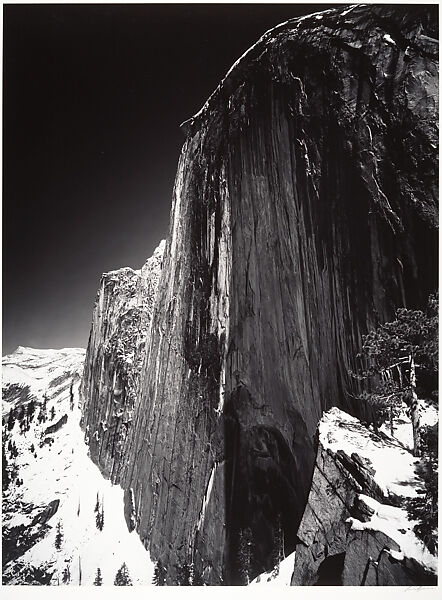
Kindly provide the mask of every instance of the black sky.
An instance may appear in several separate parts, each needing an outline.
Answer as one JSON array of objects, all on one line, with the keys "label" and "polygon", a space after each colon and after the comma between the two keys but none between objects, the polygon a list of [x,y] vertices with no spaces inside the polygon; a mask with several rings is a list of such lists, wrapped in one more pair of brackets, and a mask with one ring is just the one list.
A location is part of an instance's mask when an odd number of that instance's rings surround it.
[{"label": "black sky", "polygon": [[174,176],[183,139],[179,124],[196,113],[230,67],[266,30],[290,18],[331,7],[319,4],[133,5],[4,5],[3,71],[3,355],[20,345],[38,347],[86,346],[94,299],[102,272],[124,266],[140,267],[167,232]]}]

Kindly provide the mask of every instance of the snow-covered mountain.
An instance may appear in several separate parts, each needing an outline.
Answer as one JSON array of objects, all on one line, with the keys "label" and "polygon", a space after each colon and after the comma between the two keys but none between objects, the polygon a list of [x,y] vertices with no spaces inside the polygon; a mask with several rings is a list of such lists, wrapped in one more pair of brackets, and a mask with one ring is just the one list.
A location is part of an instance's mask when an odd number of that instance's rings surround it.
[{"label": "snow-covered mountain", "polygon": [[125,562],[133,584],[148,584],[152,581],[153,565],[137,534],[128,532],[123,513],[123,490],[103,478],[99,470],[88,457],[88,450],[79,423],[81,414],[78,392],[85,354],[84,349],[41,350],[19,347],[16,352],[2,358],[3,416],[3,463],[4,469],[3,490],[3,584],[93,584],[99,568],[103,584],[113,584],[118,571]]}]

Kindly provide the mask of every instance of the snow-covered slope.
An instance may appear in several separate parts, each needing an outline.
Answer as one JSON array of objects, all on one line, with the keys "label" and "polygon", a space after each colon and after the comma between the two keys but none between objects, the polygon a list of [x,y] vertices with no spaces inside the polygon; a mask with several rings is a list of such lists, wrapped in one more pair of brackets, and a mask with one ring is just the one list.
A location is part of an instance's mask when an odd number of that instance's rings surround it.
[{"label": "snow-covered slope", "polygon": [[117,572],[125,562],[133,584],[148,584],[152,581],[153,565],[137,534],[128,532],[123,513],[123,490],[103,478],[99,470],[88,457],[84,436],[79,426],[80,412],[78,391],[85,353],[83,349],[39,350],[19,347],[14,353],[3,358],[2,380],[3,390],[3,459],[7,464],[3,485],[3,584],[39,583],[44,584],[93,584],[99,567],[103,584],[113,584]]},{"label": "snow-covered slope", "polygon": [[[2,384],[4,388],[10,385],[18,385],[29,386],[34,395],[44,394],[49,388],[58,389],[61,383],[68,381],[70,374],[79,376],[81,372],[84,358],[84,349],[70,348],[60,350],[27,348],[19,346],[14,353],[2,357]],[[10,395],[3,393],[3,413],[9,410]]]},{"label": "snow-covered slope", "polygon": [[271,572],[260,574],[249,585],[254,585],[259,584],[263,585],[290,586],[294,567],[295,551],[282,560],[278,566]]}]

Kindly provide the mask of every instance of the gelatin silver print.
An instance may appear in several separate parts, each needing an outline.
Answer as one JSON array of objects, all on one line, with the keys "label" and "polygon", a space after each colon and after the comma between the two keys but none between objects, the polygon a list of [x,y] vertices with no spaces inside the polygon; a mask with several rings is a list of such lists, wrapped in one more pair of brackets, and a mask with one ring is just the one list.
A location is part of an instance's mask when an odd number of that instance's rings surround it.
[{"label": "gelatin silver print", "polygon": [[283,586],[423,586],[436,589],[438,572],[438,4],[3,4],[3,295],[2,408],[2,582],[4,586],[153,586],[204,586],[273,586],[277,595]]}]

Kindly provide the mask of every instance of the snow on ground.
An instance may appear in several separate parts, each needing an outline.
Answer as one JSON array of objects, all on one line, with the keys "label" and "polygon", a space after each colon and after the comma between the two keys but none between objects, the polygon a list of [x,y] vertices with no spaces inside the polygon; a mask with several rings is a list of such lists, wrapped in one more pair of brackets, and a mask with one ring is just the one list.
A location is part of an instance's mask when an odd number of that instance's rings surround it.
[{"label": "snow on ground", "polygon": [[353,518],[348,519],[354,530],[369,530],[380,531],[384,533],[392,539],[397,542],[401,549],[400,557],[396,552],[394,558],[403,559],[404,555],[414,559],[430,568],[437,573],[438,558],[430,554],[423,544],[417,537],[413,531],[414,521],[410,521],[406,510],[402,508],[383,504],[378,502],[372,498],[359,493],[359,497],[367,505],[375,511],[368,522],[362,522]]},{"label": "snow on ground", "polygon": [[[394,438],[400,441],[408,449],[412,450],[413,446],[413,435],[411,421],[407,413],[407,408],[404,404],[399,416],[395,418],[393,424],[394,434]],[[420,422],[422,427],[427,426],[432,426],[436,424],[438,420],[438,412],[435,407],[424,400],[420,401]],[[379,429],[388,436],[391,436],[389,423],[385,423]]]},{"label": "snow on ground", "polygon": [[[15,352],[2,358],[2,388],[11,384],[28,385],[32,394],[39,395],[49,390],[51,385],[59,378],[82,367],[85,353],[84,349],[72,348],[58,350],[48,349],[41,350],[19,346]],[[9,410],[10,406],[7,398],[3,397],[3,414]]]},{"label": "snow on ground", "polygon": [[261,584],[281,586],[290,586],[291,578],[293,574],[295,557],[295,552],[294,552],[282,560],[279,566],[279,570],[277,574],[273,571],[268,573],[264,573],[260,575],[251,582],[250,585]]},{"label": "snow on ground", "polygon": [[[75,349],[45,351],[21,349],[4,359],[3,385],[19,382],[29,385],[40,403],[44,392],[48,397],[46,422],[37,423],[37,410],[28,432],[21,433],[18,421],[6,435],[17,445],[18,456],[13,460],[18,468],[18,478],[24,480],[22,485],[11,484],[3,497],[3,527],[8,528],[22,524],[30,526],[33,518],[57,498],[60,502],[57,512],[47,521],[51,528],[44,538],[4,568],[4,576],[12,575],[20,564],[38,566],[48,563],[48,570],[54,571],[51,585],[62,584],[62,572],[69,568],[71,585],[92,584],[100,567],[104,584],[113,584],[117,570],[126,562],[133,584],[151,584],[154,566],[137,533],[128,531],[123,512],[123,490],[103,478],[99,470],[88,457],[83,433],[79,425],[81,414],[78,400],[79,376],[73,386],[74,402],[71,410],[70,384],[73,374],[81,372],[85,350]],[[45,428],[56,423],[66,414],[67,421],[58,431],[44,435]],[[104,525],[101,532],[96,525],[96,512],[97,494],[100,507],[104,515]],[[58,522],[61,524],[63,538],[59,550],[55,546]],[[54,442],[39,445],[44,438],[52,438]],[[4,414],[9,412],[12,403],[5,403]],[[14,576],[10,583],[20,583],[20,576]],[[25,508],[32,503],[32,512],[26,515]],[[54,418],[50,417],[53,408]]]},{"label": "snow on ground", "polygon": [[393,439],[381,438],[365,427],[355,418],[336,408],[333,408],[323,415],[320,425],[320,441],[324,448],[328,448],[334,452],[340,449],[350,455],[355,452],[368,459],[371,463],[375,471],[374,479],[386,495],[391,492],[399,496],[415,497],[421,484],[415,470],[418,461],[408,450],[404,448]]}]

